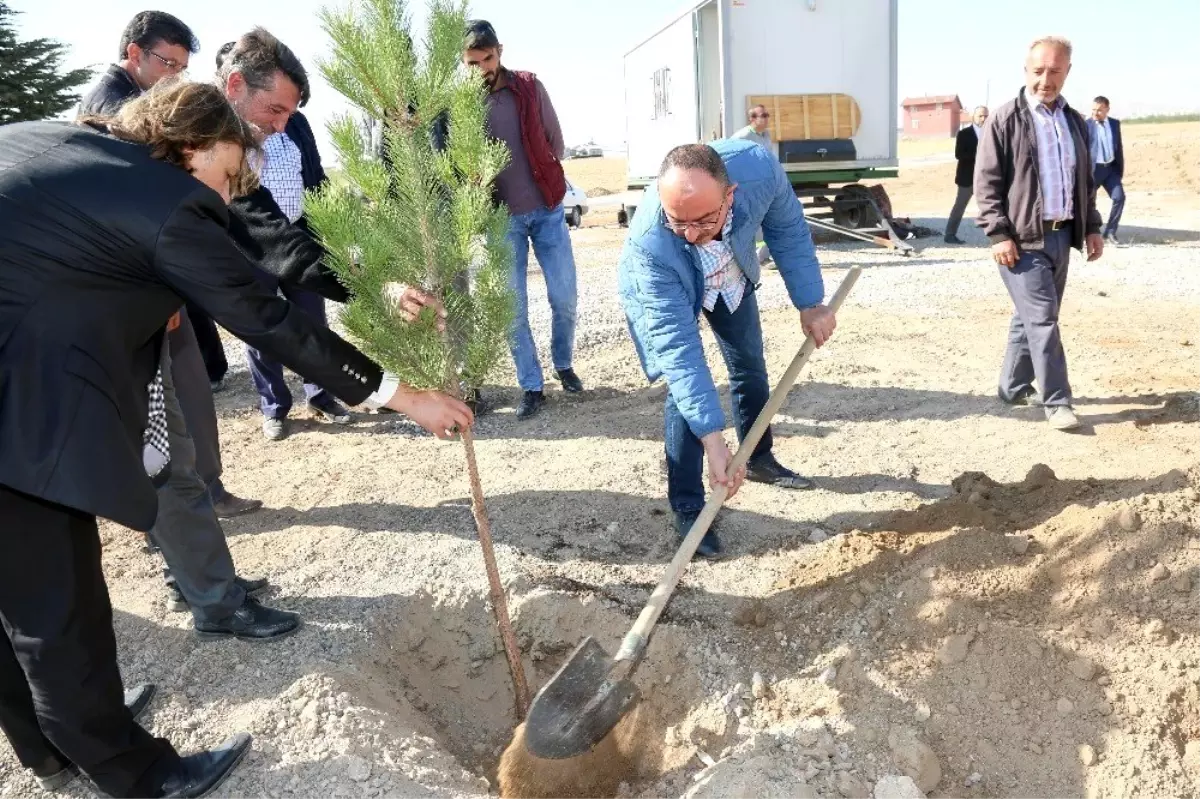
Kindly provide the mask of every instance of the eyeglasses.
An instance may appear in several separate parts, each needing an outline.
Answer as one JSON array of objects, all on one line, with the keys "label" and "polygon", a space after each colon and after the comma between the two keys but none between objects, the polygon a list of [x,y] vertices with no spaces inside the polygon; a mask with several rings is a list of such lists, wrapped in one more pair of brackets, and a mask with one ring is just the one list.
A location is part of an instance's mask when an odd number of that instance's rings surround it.
[{"label": "eyeglasses", "polygon": [[165,58],[151,50],[144,51],[149,55],[152,56],[162,63],[168,70],[178,73],[186,70],[188,65],[185,63],[181,63],[173,59]]},{"label": "eyeglasses", "polygon": [[750,114],[750,118],[753,119],[761,118],[762,119],[769,119],[771,115],[769,112],[756,112]]},{"label": "eyeglasses", "polygon": [[694,230],[699,233],[706,233],[716,229],[723,223],[719,218],[727,200],[723,199],[719,207],[705,216],[710,217],[719,217],[715,220],[682,222],[665,219],[664,224],[669,230],[678,235],[684,235],[690,230]]}]

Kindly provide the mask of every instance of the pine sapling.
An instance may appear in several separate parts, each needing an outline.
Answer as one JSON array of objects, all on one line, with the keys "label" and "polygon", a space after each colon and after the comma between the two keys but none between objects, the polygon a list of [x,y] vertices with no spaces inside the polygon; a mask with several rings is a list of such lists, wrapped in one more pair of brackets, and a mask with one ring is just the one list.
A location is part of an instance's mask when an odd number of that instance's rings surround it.
[{"label": "pine sapling", "polygon": [[[513,259],[507,239],[508,213],[492,202],[492,183],[509,159],[505,145],[487,136],[486,88],[481,77],[460,61],[468,12],[464,2],[430,0],[428,32],[419,49],[414,46],[405,0],[359,0],[349,10],[322,10],[321,21],[332,42],[332,55],[319,66],[328,83],[357,108],[358,118],[347,115],[330,123],[331,136],[345,174],[346,183],[328,184],[306,198],[305,213],[329,255],[329,263],[352,294],[341,315],[342,325],[367,354],[412,388],[443,391],[459,398],[476,390],[505,354],[514,309],[508,282]],[[512,674],[518,718],[523,718],[529,703],[529,693],[495,560],[471,432],[459,431],[464,447],[474,515],[484,555],[492,603]],[[419,287],[441,300],[446,312],[443,332],[436,313],[426,307],[414,323],[398,318],[389,287],[397,284]],[[381,129],[382,148],[377,152],[362,117]]]}]

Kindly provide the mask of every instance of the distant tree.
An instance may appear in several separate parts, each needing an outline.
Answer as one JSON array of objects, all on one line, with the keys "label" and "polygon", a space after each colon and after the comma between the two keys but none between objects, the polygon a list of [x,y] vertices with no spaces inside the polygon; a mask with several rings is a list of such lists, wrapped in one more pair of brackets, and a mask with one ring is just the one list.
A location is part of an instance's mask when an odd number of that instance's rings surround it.
[{"label": "distant tree", "polygon": [[22,41],[17,38],[14,19],[18,12],[13,11],[4,1],[0,0],[0,124],[51,118],[69,109],[79,100],[79,94],[70,91],[91,79],[91,70],[79,69],[61,72],[61,64],[66,54],[66,45],[44,38]]}]

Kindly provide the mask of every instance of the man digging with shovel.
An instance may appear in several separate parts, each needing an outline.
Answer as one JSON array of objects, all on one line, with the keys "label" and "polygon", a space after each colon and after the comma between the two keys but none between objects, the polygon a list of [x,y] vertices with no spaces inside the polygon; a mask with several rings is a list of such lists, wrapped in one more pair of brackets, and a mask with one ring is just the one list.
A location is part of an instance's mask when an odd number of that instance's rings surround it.
[{"label": "man digging with shovel", "polygon": [[[656,184],[650,186],[629,231],[619,263],[619,289],[630,329],[645,373],[651,381],[665,376],[668,386],[664,417],[669,499],[680,539],[687,535],[704,505],[703,460],[707,455],[710,484],[727,486],[731,497],[745,479],[791,489],[811,489],[812,483],[778,463],[771,451],[772,437],[768,427],[744,469],[726,477],[732,455],[723,436],[725,419],[700,336],[699,317],[702,311],[718,342],[727,367],[738,439],[743,440],[766,403],[770,392],[763,349],[762,331],[755,294],[761,271],[754,247],[760,225],[793,304],[799,309],[802,329],[821,347],[837,326],[834,313],[822,303],[824,287],[811,236],[802,209],[780,164],[764,149],[747,141],[723,140],[712,143],[678,146],[665,157]],[[711,559],[722,554],[722,546],[715,528],[710,528],[695,552]]]}]

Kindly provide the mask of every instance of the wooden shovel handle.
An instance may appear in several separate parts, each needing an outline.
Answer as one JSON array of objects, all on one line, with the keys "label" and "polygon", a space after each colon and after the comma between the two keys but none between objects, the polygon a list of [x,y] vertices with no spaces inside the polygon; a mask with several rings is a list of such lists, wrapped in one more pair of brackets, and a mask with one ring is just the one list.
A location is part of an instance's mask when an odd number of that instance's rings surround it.
[{"label": "wooden shovel handle", "polygon": [[[632,661],[632,666],[636,666],[647,646],[650,634],[702,539],[710,527],[727,494],[727,486],[720,485],[713,490],[699,516],[682,542],[677,552],[635,623],[624,639],[614,661]],[[800,371],[817,347],[812,336],[806,336],[805,341],[772,392],[749,432],[741,443],[728,468],[730,476],[747,463],[748,459],[786,398]],[[848,271],[829,303],[830,310],[837,313],[861,273],[861,267],[853,267]]]}]

